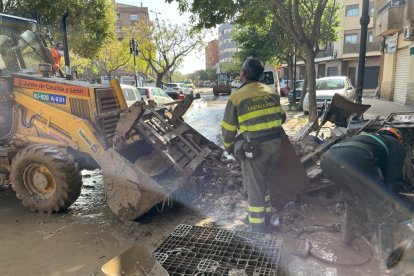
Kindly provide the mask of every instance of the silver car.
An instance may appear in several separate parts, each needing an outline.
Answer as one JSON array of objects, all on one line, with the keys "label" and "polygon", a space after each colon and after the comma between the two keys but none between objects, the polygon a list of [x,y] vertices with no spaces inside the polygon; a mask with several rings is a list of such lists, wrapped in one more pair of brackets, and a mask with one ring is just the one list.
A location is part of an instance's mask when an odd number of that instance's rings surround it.
[{"label": "silver car", "polygon": [[[321,108],[325,102],[330,103],[332,99],[335,94],[339,94],[347,99],[351,101],[355,100],[356,91],[348,77],[342,76],[337,76],[333,77],[328,77],[320,78],[316,80],[316,94],[317,108]],[[309,94],[307,93],[304,98],[303,103],[303,110],[305,113],[309,112]]]}]

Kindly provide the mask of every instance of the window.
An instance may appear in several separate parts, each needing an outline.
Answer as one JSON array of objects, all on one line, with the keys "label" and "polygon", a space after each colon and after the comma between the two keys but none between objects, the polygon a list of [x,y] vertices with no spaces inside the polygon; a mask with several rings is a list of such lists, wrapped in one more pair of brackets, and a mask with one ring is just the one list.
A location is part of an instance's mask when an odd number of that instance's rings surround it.
[{"label": "window", "polygon": [[138,15],[136,14],[131,14],[130,16],[130,20],[133,21],[137,21],[138,19]]},{"label": "window", "polygon": [[347,44],[356,44],[357,42],[357,34],[346,34],[345,37],[344,43]]},{"label": "window", "polygon": [[169,97],[164,90],[160,89],[158,89],[158,91],[160,95],[161,96],[165,97]]},{"label": "window", "polygon": [[359,10],[359,5],[357,4],[355,5],[347,5],[346,8],[346,17],[358,16]]},{"label": "window", "polygon": [[372,17],[375,15],[375,2],[370,2],[369,5],[369,16]]},{"label": "window", "polygon": [[135,101],[136,99],[135,94],[133,90],[133,89],[128,88],[124,88],[123,90],[125,98],[128,101]]},{"label": "window", "polygon": [[121,13],[117,12],[117,19],[118,21],[121,17],[120,18],[120,14]]},{"label": "window", "polygon": [[[316,83],[316,90],[331,90],[342,89],[345,87],[345,83],[343,79],[328,79],[326,80],[317,80]],[[329,76],[329,72],[337,74],[337,67],[328,67],[328,74]],[[330,75],[333,76],[335,75]]]},{"label": "window", "polygon": [[[338,74],[338,68],[336,67],[328,67],[327,70],[327,76],[337,76]],[[319,84],[319,86],[318,85],[318,80],[316,84],[316,85],[318,90],[323,90],[323,87],[325,87],[325,85]],[[319,89],[318,87],[319,87],[320,87]]]},{"label": "window", "polygon": [[274,77],[272,72],[268,71],[267,71],[263,73],[261,77],[260,82],[265,83],[263,84],[269,85],[274,84]]},{"label": "window", "polygon": [[373,33],[372,32],[368,32],[367,37],[367,41],[368,43],[372,43],[374,39],[373,37]]},{"label": "window", "polygon": [[146,93],[147,89],[143,88],[138,88],[138,90],[141,96],[145,96],[148,94]]},{"label": "window", "polygon": [[407,0],[392,0],[391,2],[391,6],[396,7],[394,6],[399,6],[403,5],[407,3]]}]

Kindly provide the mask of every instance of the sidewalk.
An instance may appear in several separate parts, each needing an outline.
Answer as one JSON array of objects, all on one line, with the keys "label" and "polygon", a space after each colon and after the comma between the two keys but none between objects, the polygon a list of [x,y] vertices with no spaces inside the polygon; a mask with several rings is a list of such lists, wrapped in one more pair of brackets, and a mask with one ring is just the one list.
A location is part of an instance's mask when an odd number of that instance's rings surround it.
[{"label": "sidewalk", "polygon": [[414,105],[407,105],[399,104],[391,101],[381,100],[383,99],[369,98],[363,98],[362,100],[362,104],[368,104],[372,106],[364,113],[364,117],[369,118],[374,118],[378,116],[385,118],[391,113],[398,112],[414,112]]}]

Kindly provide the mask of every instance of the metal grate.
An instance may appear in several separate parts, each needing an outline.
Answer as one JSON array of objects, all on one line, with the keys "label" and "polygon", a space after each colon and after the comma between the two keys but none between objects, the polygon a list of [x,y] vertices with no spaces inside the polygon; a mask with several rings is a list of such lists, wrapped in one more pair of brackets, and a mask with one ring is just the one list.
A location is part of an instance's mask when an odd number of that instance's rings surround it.
[{"label": "metal grate", "polygon": [[252,276],[259,276],[278,275],[281,258],[283,240],[279,237],[273,237],[265,234],[237,231],[231,231],[215,228],[210,228],[185,225],[179,225],[174,232],[169,235],[166,240],[159,245],[153,254],[154,258],[161,263],[170,275],[201,275],[205,276],[212,275],[228,275],[232,271],[243,272],[247,275]]},{"label": "metal grate", "polygon": [[78,99],[74,98],[70,98],[70,101],[71,113],[75,115],[84,119],[91,120],[91,119],[88,100]]},{"label": "metal grate", "polygon": [[97,109],[100,119],[99,118],[100,132],[105,138],[108,145],[112,145],[112,139],[115,133],[117,124],[119,120],[119,115],[115,112],[119,110],[119,106],[112,88],[104,88],[100,89],[95,89],[95,93],[97,105]]}]

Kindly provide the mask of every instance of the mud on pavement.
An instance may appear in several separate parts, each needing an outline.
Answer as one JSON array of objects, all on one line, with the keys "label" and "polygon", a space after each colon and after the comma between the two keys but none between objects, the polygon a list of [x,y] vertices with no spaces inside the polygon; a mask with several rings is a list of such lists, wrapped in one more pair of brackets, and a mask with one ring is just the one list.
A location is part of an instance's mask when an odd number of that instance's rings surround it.
[{"label": "mud on pavement", "polygon": [[[235,174],[231,176],[214,175],[199,191],[200,195],[194,202],[184,204],[183,208],[165,208],[161,214],[155,209],[134,222],[121,222],[111,211],[105,203],[101,171],[83,171],[83,186],[81,195],[66,213],[49,215],[32,213],[17,200],[9,187],[0,189],[0,243],[1,275],[103,275],[100,270],[103,264],[137,243],[147,246],[151,251],[180,224],[214,227],[221,227],[232,230],[248,230],[246,223],[246,196],[237,167],[231,167]],[[379,262],[363,241],[355,243],[355,250],[341,250],[337,225],[339,217],[336,211],[336,190],[328,190],[322,193],[316,193],[298,203],[290,202],[280,209],[274,219],[275,228],[271,234],[284,237],[284,253],[282,259],[282,266],[285,275],[379,275]],[[214,97],[207,94],[193,106],[186,116],[192,126],[217,144],[221,144],[219,124],[227,97]],[[288,112],[291,121],[287,123],[287,133],[293,133],[304,120],[294,112]],[[301,255],[300,249],[307,241],[311,241],[312,254]]]}]

